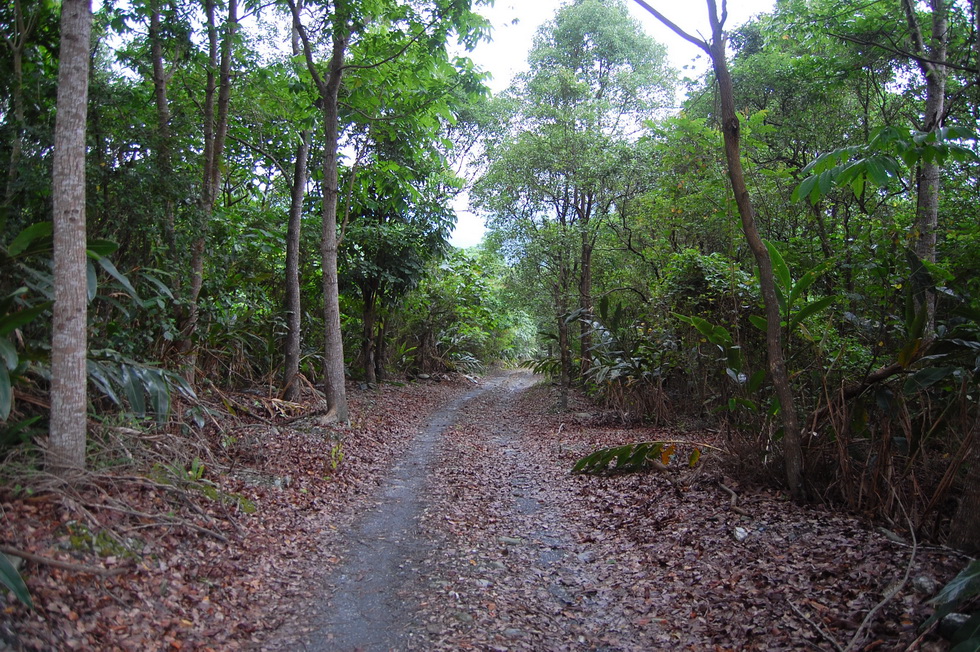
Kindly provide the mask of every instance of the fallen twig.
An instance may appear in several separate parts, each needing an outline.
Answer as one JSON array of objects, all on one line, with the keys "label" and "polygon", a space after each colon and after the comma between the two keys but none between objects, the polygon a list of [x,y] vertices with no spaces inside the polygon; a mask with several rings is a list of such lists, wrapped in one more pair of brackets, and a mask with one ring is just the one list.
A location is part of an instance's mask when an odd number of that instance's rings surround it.
[{"label": "fallen twig", "polygon": [[856,649],[864,633],[876,613],[893,599],[904,587],[907,583],[911,573],[918,549],[918,543],[913,524],[901,501],[897,501],[905,514],[912,540],[912,548],[909,560],[902,580],[887,591],[884,596],[868,613],[845,648],[845,652]]},{"label": "fallen twig", "polygon": [[109,576],[121,574],[128,570],[125,568],[116,568],[110,569],[63,561],[35,554],[13,547],[4,545],[0,545],[0,551],[4,554],[21,558],[32,562],[74,572],[84,573],[99,576]]},{"label": "fallen twig", "polygon": [[743,516],[750,517],[752,516],[745,510],[737,506],[737,495],[735,491],[723,483],[719,481],[718,486],[731,496],[730,506],[731,510]]},{"label": "fallen twig", "polygon": [[809,624],[835,648],[839,652],[844,652],[844,650],[832,634],[824,629],[821,625],[810,618],[790,600],[787,595],[787,601],[792,610],[801,618]]}]

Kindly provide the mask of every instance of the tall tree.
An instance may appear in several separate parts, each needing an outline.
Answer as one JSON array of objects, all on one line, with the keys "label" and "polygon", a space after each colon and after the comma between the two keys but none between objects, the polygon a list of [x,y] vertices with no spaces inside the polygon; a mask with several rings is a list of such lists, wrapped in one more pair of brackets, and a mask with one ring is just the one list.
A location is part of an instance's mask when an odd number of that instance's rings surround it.
[{"label": "tall tree", "polygon": [[712,38],[708,41],[692,36],[643,0],[634,0],[677,34],[702,49],[711,59],[715,76],[718,84],[725,155],[731,184],[746,240],[759,268],[759,276],[766,316],[767,331],[766,336],[769,370],[780,405],[780,412],[783,428],[784,459],[787,484],[793,498],[798,501],[804,499],[802,443],[793,392],[786,366],[783,348],[782,320],[771,259],[756,225],[753,204],[745,182],[740,151],[740,122],[735,109],[733,84],[727,63],[725,23],[727,19],[727,6],[725,0],[719,13],[716,0],[706,0]]},{"label": "tall tree", "polygon": [[46,462],[53,471],[66,472],[84,468],[86,441],[86,391],[87,323],[85,168],[87,108],[92,18],[90,0],[64,0],[62,7],[60,55],[53,169],[54,281],[55,300],[53,317],[50,438]]},{"label": "tall tree", "polygon": [[[485,22],[470,11],[471,1],[421,3],[413,6],[384,0],[334,0],[328,21],[331,56],[324,72],[315,58],[318,51],[302,21],[302,14],[296,0],[288,0],[302,43],[308,69],[319,94],[324,135],[322,187],[323,202],[322,207],[321,267],[323,276],[325,326],[325,376],[328,417],[343,421],[348,419],[338,280],[338,248],[339,146],[341,139],[340,108],[339,98],[345,75],[349,69],[378,69],[399,58],[415,45],[424,45],[443,59],[449,36],[453,34],[470,46]],[[371,58],[361,62],[347,63],[348,51],[352,43],[364,43]]]},{"label": "tall tree", "polygon": [[497,226],[504,229],[529,215],[526,209],[536,203],[533,219],[553,221],[556,229],[520,230],[526,236],[572,238],[575,255],[564,261],[562,256],[569,243],[558,244],[553,256],[557,328],[565,388],[572,369],[566,369],[570,362],[566,281],[574,285],[581,322],[580,340],[583,371],[589,367],[591,327],[587,322],[592,309],[593,259],[598,235],[617,205],[638,189],[625,181],[631,167],[637,165],[636,134],[643,120],[670,98],[672,75],[666,68],[664,48],[645,35],[622,2],[579,0],[560,9],[555,18],[540,29],[529,57],[531,68],[510,91],[515,109],[504,137],[488,145],[488,157],[492,162],[477,188],[477,198],[494,216]]},{"label": "tall tree", "polygon": [[191,246],[190,285],[188,291],[186,312],[182,325],[180,350],[184,357],[184,376],[192,385],[195,379],[197,358],[194,340],[200,317],[200,295],[203,288],[207,239],[213,212],[219,197],[223,166],[223,157],[228,131],[228,118],[231,90],[231,69],[234,43],[239,24],[237,0],[227,0],[227,17],[220,31],[217,21],[217,5],[215,0],[205,0],[206,25],[208,41],[208,54],[205,95],[203,105],[203,170],[194,239]]}]

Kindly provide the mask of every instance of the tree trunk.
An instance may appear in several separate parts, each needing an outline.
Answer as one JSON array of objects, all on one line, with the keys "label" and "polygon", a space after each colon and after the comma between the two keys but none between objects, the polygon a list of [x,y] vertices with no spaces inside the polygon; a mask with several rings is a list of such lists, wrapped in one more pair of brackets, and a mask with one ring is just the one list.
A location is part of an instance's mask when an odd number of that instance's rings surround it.
[{"label": "tree trunk", "polygon": [[804,497],[801,437],[792,390],[783,353],[781,318],[771,261],[757,228],[752,203],[745,183],[740,157],[740,124],[735,110],[733,86],[726,59],[726,37],[719,19],[715,0],[708,0],[709,16],[712,26],[712,39],[709,50],[719,87],[725,152],[729,176],[746,239],[757,263],[767,322],[767,346],[769,370],[780,406],[784,435],[783,442],[786,479],[793,500],[802,501]]},{"label": "tree trunk", "polygon": [[32,19],[29,25],[25,20],[21,0],[14,0],[15,19],[13,24],[14,36],[5,39],[11,51],[13,75],[11,87],[11,98],[13,103],[14,131],[9,160],[8,174],[3,202],[0,206],[0,232],[4,232],[11,211],[13,207],[19,173],[19,166],[23,148],[23,141],[26,124],[23,90],[23,58],[24,46],[36,22]]},{"label": "tree trunk", "polygon": [[332,56],[329,67],[329,75],[322,90],[325,141],[323,165],[323,218],[321,248],[325,313],[325,377],[328,412],[333,413],[339,422],[345,422],[349,419],[345,382],[343,345],[339,304],[337,222],[338,186],[338,155],[339,133],[338,98],[344,70],[344,61],[349,35],[345,17],[335,15],[334,20]]},{"label": "tree trunk", "polygon": [[643,0],[634,0],[641,6],[678,35],[701,48],[710,56],[719,86],[725,152],[729,175],[746,239],[757,263],[766,316],[768,361],[770,373],[780,406],[784,433],[783,442],[787,484],[794,501],[804,500],[802,443],[791,384],[787,373],[782,344],[781,319],[771,261],[756,226],[753,208],[745,183],[740,157],[740,124],[735,111],[733,85],[727,65],[726,50],[726,37],[722,27],[728,11],[719,16],[716,0],[707,0],[709,19],[713,30],[710,44],[687,33]]},{"label": "tree trunk", "polygon": [[[931,131],[942,127],[944,119],[947,70],[945,63],[947,56],[948,34],[945,0],[930,0],[932,15],[932,33],[928,48],[922,36],[912,0],[901,0],[917,54],[921,56],[917,61],[926,85],[926,101],[922,130]],[[915,252],[920,260],[936,263],[936,253],[940,180],[940,165],[935,159],[921,163],[916,175],[917,199],[915,229],[916,233]],[[924,297],[917,308],[925,310],[926,316],[923,338],[925,342],[931,341],[935,334],[935,320],[936,294],[934,288],[925,288]]]},{"label": "tree trunk", "polygon": [[376,352],[375,332],[377,312],[377,288],[366,285],[362,289],[363,308],[362,319],[362,348],[361,355],[365,379],[367,384],[376,384],[377,380],[375,352]]},{"label": "tree trunk", "polygon": [[[204,109],[204,170],[196,236],[191,248],[191,284],[188,299],[187,317],[181,330],[182,340],[180,350],[184,355],[184,377],[192,386],[195,382],[197,358],[197,350],[193,342],[199,320],[199,298],[203,286],[205,253],[210,221],[218,195],[221,181],[221,163],[226,136],[230,94],[231,58],[233,40],[238,27],[237,0],[228,0],[228,17],[220,49],[220,65],[218,50],[218,35],[215,20],[215,0],[206,0],[206,10],[208,22],[209,56]],[[217,76],[217,99],[215,100],[216,82],[215,67],[220,69]]]},{"label": "tree trunk", "polygon": [[156,0],[152,3],[149,34],[153,72],[154,95],[157,112],[157,157],[158,176],[156,180],[157,191],[164,202],[164,215],[163,234],[169,258],[172,262],[177,263],[175,224],[175,204],[172,191],[173,183],[172,174],[170,116],[167,85],[169,78],[164,66],[161,27],[160,1]]},{"label": "tree trunk", "polygon": [[588,230],[588,221],[582,224],[581,243],[579,290],[579,307],[583,311],[582,315],[585,319],[580,322],[581,328],[580,332],[581,344],[581,361],[580,372],[583,378],[591,366],[592,356],[591,350],[592,346],[592,286],[593,282],[592,263],[594,244]]},{"label": "tree trunk", "polygon": [[301,328],[301,300],[299,271],[300,239],[303,208],[307,179],[307,164],[311,134],[307,131],[303,131],[297,148],[295,166],[291,191],[291,201],[286,241],[286,307],[287,327],[283,382],[283,397],[287,400],[295,400],[299,395],[299,388],[296,381],[299,370],[302,337]]},{"label": "tree trunk", "polygon": [[61,39],[53,163],[54,291],[51,380],[50,442],[46,454],[46,466],[58,474],[84,469],[86,443],[87,321],[85,176],[86,132],[90,40],[92,20],[90,0],[63,0],[61,19]]}]

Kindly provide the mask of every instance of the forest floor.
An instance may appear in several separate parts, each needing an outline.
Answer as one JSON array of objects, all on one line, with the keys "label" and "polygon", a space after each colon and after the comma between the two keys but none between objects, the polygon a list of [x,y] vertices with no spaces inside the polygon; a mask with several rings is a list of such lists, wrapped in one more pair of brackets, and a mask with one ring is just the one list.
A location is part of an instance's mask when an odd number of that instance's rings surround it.
[{"label": "forest floor", "polygon": [[872,524],[822,506],[794,506],[780,492],[731,477],[722,453],[705,453],[696,469],[607,477],[571,475],[574,461],[598,447],[649,440],[676,440],[679,460],[699,442],[724,448],[714,435],[605,424],[584,401],[567,413],[557,413],[555,389],[520,371],[502,371],[481,379],[429,380],[351,392],[352,423],[322,426],[304,407],[254,395],[213,392],[194,414],[207,418],[206,435],[161,436],[122,426],[102,427],[95,472],[69,488],[27,471],[0,489],[0,549],[18,559],[35,603],[33,612],[7,595],[0,621],[0,650],[684,650],[862,650],[947,649],[946,644],[917,629],[931,612],[925,601],[964,566],[964,558],[942,548],[912,544],[907,532],[883,532]]}]

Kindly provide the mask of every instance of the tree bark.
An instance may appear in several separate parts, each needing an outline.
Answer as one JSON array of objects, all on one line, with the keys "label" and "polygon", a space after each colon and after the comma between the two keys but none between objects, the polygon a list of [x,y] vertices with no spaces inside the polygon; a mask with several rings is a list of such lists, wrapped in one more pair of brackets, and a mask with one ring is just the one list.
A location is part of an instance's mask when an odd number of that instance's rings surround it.
[{"label": "tree bark", "polygon": [[740,157],[740,124],[735,110],[733,86],[726,59],[726,39],[721,21],[718,16],[715,0],[708,0],[712,31],[710,50],[713,66],[719,86],[725,152],[729,176],[742,224],[743,232],[757,263],[767,322],[767,349],[769,370],[780,406],[780,411],[783,428],[783,451],[787,484],[792,498],[798,502],[804,499],[802,451],[800,431],[793,393],[786,367],[783,350],[781,317],[771,261],[766,247],[757,229],[752,203],[745,182]]},{"label": "tree bark", "polygon": [[11,51],[13,76],[11,88],[14,122],[14,133],[11,148],[6,186],[2,205],[0,205],[0,233],[4,230],[14,204],[14,198],[19,175],[19,166],[23,148],[24,133],[26,126],[23,87],[23,57],[24,47],[34,27],[36,19],[25,20],[21,0],[13,0],[15,16],[13,37],[4,37]]},{"label": "tree bark", "polygon": [[729,176],[741,220],[743,232],[758,266],[767,324],[767,347],[769,371],[779,401],[784,434],[783,443],[786,480],[792,498],[798,502],[804,500],[803,461],[800,431],[792,389],[786,367],[783,349],[781,319],[771,261],[766,247],[757,229],[752,203],[744,179],[740,156],[740,124],[735,110],[733,84],[727,65],[726,36],[723,29],[727,13],[725,7],[719,15],[716,0],[707,0],[709,19],[712,30],[711,43],[706,42],[687,33],[643,0],[634,0],[678,35],[701,48],[710,56],[719,87],[725,153]]},{"label": "tree bark", "polygon": [[163,235],[170,260],[176,263],[177,259],[175,228],[175,204],[172,191],[173,186],[171,149],[170,114],[168,95],[168,87],[169,78],[164,65],[161,23],[160,0],[154,0],[151,7],[149,35],[153,73],[154,95],[157,112],[157,139],[156,152],[158,175],[156,180],[157,190],[164,203],[164,214]]},{"label": "tree bark", "polygon": [[199,298],[203,287],[205,254],[209,226],[221,183],[221,163],[226,136],[229,105],[232,45],[238,27],[237,0],[228,0],[228,16],[219,52],[219,40],[215,17],[215,0],[208,0],[205,5],[208,24],[209,57],[204,108],[204,165],[201,196],[198,202],[199,211],[196,237],[191,247],[191,282],[188,297],[187,315],[181,330],[180,352],[184,355],[183,374],[190,385],[195,383],[197,359],[197,349],[193,343],[200,317]]},{"label": "tree bark", "polygon": [[366,282],[362,289],[363,310],[362,317],[362,355],[361,355],[366,384],[377,384],[376,351],[376,346],[377,300],[378,292],[376,287],[369,287],[372,283]]},{"label": "tree bark", "polygon": [[298,397],[300,389],[296,383],[299,367],[302,337],[301,326],[301,298],[299,272],[300,239],[303,207],[307,180],[307,165],[311,133],[303,130],[297,150],[291,192],[291,201],[286,240],[286,307],[287,327],[283,382],[283,397],[287,400],[294,400]]},{"label": "tree bark", "polygon": [[87,329],[85,167],[87,106],[89,74],[89,56],[92,20],[90,0],[62,0],[61,38],[53,164],[54,289],[50,439],[46,455],[46,466],[56,473],[65,474],[85,468],[86,428],[86,387]]},{"label": "tree bark", "polygon": [[349,32],[345,16],[334,15],[333,45],[328,77],[322,91],[325,141],[323,165],[323,218],[321,248],[325,309],[325,377],[328,412],[334,413],[338,421],[345,422],[349,419],[345,382],[343,345],[339,303],[337,218],[338,194],[338,156],[339,134],[338,98],[344,70],[344,60],[349,39]]},{"label": "tree bark", "polygon": [[[945,0],[930,0],[932,15],[932,32],[928,47],[924,40],[912,0],[901,0],[916,53],[921,56],[916,60],[926,84],[926,101],[922,130],[929,131],[941,128],[944,122],[947,69],[944,63],[947,57],[948,29]],[[920,260],[935,263],[937,259],[936,255],[940,182],[941,176],[940,164],[935,160],[921,162],[916,174],[917,198],[915,229],[916,235],[915,252]],[[935,324],[936,294],[934,288],[925,288],[923,299],[917,307],[926,313],[923,341],[930,342],[935,336]]]}]

